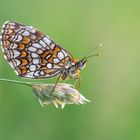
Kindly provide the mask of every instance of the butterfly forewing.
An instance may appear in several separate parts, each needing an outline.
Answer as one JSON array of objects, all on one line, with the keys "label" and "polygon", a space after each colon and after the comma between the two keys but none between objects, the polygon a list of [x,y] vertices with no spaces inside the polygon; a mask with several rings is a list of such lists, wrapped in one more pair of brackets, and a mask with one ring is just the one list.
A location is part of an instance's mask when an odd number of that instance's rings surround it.
[{"label": "butterfly forewing", "polygon": [[26,26],[15,22],[9,22],[11,21],[4,23],[3,27],[2,28],[2,40],[1,38],[2,44],[2,48],[5,55],[5,57],[8,61],[9,63],[19,76],[31,78],[46,78],[53,77],[61,73],[61,72],[66,66],[70,65],[75,62],[75,61],[71,55],[65,50],[58,45],[51,39],[46,35],[38,30],[30,26]]}]

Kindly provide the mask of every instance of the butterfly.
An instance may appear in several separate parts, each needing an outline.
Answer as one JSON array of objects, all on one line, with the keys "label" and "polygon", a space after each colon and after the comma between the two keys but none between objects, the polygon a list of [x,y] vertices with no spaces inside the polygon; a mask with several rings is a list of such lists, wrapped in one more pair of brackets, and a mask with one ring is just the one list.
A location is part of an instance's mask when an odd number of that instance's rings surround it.
[{"label": "butterfly", "polygon": [[4,55],[7,60],[16,73],[18,75],[22,77],[36,79],[50,78],[58,76],[58,80],[57,81],[61,78],[63,80],[67,79],[65,78],[79,79],[81,70],[83,69],[87,61],[87,58],[91,56],[85,57],[80,60],[75,59],[69,52],[53,41],[50,37],[39,30],[31,26],[27,26],[20,23],[9,21],[8,21],[3,24],[2,28],[1,37],[1,44]]}]

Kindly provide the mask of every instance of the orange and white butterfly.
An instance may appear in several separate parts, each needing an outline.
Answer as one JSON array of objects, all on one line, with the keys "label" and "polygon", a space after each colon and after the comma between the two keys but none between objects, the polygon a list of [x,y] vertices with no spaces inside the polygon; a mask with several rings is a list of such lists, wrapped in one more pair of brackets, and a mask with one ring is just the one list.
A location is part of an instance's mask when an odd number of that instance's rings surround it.
[{"label": "orange and white butterfly", "polygon": [[22,77],[31,78],[36,79],[49,78],[57,76],[64,80],[68,77],[74,79],[78,79],[80,76],[80,71],[82,70],[86,63],[88,57],[84,57],[82,60],[78,61],[72,57],[72,55],[67,51],[54,42],[51,38],[32,26],[26,26],[22,24],[10,21],[7,22],[6,21],[2,27],[1,40],[2,51],[3,50],[5,58],[7,59],[9,63],[18,75]]}]

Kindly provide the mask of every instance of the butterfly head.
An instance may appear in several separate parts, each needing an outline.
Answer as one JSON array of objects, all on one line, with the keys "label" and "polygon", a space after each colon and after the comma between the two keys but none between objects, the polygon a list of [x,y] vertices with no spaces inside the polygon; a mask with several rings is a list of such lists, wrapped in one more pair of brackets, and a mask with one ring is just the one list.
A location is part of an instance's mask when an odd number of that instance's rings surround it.
[{"label": "butterfly head", "polygon": [[88,59],[83,58],[82,60],[78,61],[73,65],[69,68],[69,72],[67,73],[69,73],[69,77],[73,79],[79,79],[80,78],[80,74],[81,70],[85,67],[87,60]]},{"label": "butterfly head", "polygon": [[84,58],[78,62],[77,63],[76,65],[79,70],[82,70],[85,66],[87,61],[88,60]]},{"label": "butterfly head", "polygon": [[83,70],[87,62],[87,59],[92,57],[95,56],[100,56],[100,53],[98,53],[91,55],[87,56],[80,60],[75,63],[75,65],[73,65],[70,69],[70,76],[68,76],[74,79],[79,79],[80,78],[80,74],[81,70]]},{"label": "butterfly head", "polygon": [[94,48],[90,51],[89,51],[85,57],[82,58],[84,59],[82,59],[75,64],[75,67],[78,67],[75,69],[78,69],[80,71],[85,67],[87,60],[88,59],[94,56],[99,56],[102,54],[98,53],[89,55],[90,53],[91,52],[101,46],[102,46],[101,42],[97,47]]}]

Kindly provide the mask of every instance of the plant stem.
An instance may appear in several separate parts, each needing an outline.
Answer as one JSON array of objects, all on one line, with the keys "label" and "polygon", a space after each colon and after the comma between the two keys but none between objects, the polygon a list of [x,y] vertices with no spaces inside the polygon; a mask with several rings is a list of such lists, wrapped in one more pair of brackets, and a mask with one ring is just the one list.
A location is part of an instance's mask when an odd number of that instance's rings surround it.
[{"label": "plant stem", "polygon": [[31,86],[32,84],[28,82],[24,82],[13,80],[8,79],[0,78],[0,81],[8,82],[13,83],[24,85]]}]

